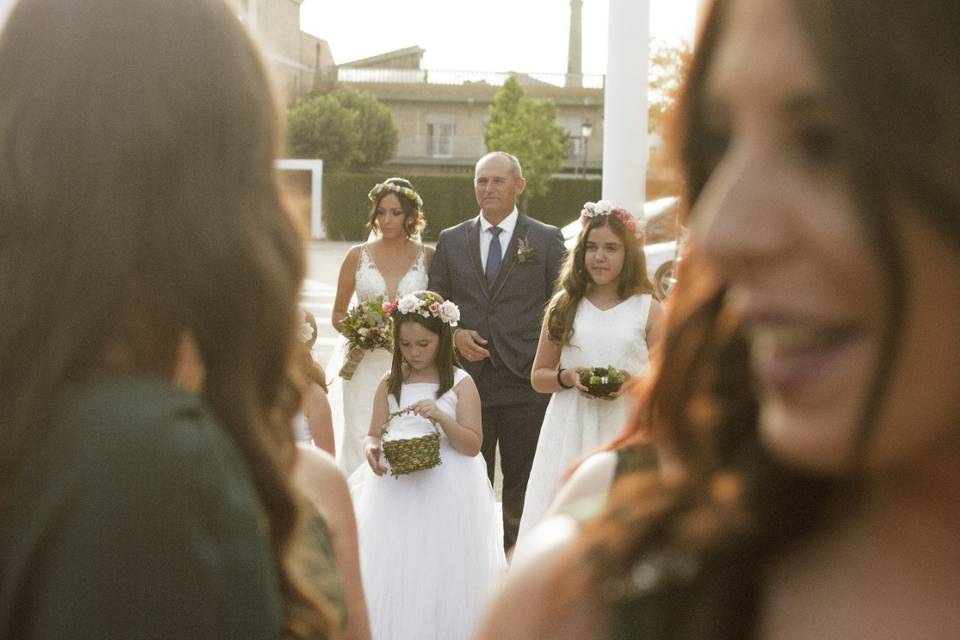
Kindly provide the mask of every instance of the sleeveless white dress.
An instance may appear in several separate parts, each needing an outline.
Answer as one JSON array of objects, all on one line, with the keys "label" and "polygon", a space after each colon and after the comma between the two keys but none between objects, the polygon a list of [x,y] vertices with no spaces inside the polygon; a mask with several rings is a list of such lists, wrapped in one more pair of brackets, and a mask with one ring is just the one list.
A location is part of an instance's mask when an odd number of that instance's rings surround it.
[{"label": "sleeveless white dress", "polygon": [[[357,517],[361,567],[374,640],[466,640],[472,637],[477,623],[506,572],[500,515],[482,456],[467,456],[454,449],[441,428],[441,464],[435,468],[399,476],[376,476],[366,463],[349,478]],[[403,384],[399,403],[391,396],[387,396],[391,412],[425,398],[435,398],[437,383]],[[434,430],[428,419],[407,415],[390,423],[394,437],[423,435]],[[441,410],[455,417],[457,396],[453,388],[436,401]],[[464,370],[456,369],[454,386],[469,375]]]},{"label": "sleeveless white dress", "polygon": [[[565,473],[579,458],[611,440],[621,432],[629,416],[630,399],[623,395],[613,401],[583,398],[575,388],[553,394],[545,414],[527,487],[518,540],[518,548],[525,534],[542,520],[562,484]],[[607,310],[601,310],[585,298],[579,304],[574,321],[574,332],[570,343],[561,349],[560,367],[570,368],[612,365],[635,376],[645,374],[650,366],[646,340],[646,324],[652,299],[649,294],[634,296]]]},{"label": "sleeveless white dress", "polygon": [[[333,420],[337,462],[348,475],[364,462],[362,442],[369,431],[374,392],[383,375],[390,370],[392,355],[386,348],[367,352],[350,380],[343,379],[338,374],[344,360],[347,348],[345,339],[340,336],[324,371],[329,384],[329,396]],[[355,275],[355,296],[351,304],[373,300],[382,295],[387,301],[388,294],[386,282],[364,244],[360,249],[360,259]],[[426,288],[428,280],[424,251],[422,245],[414,263],[398,284],[396,298]]]}]

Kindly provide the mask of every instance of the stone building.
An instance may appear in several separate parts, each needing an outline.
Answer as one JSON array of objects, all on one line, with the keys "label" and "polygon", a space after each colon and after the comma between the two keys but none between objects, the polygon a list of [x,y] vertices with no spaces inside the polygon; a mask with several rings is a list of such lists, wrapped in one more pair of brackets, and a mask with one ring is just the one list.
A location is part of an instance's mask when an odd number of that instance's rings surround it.
[{"label": "stone building", "polygon": [[[432,71],[420,68],[424,50],[418,47],[410,47],[339,65],[324,73],[317,85],[327,88],[339,84],[352,86],[372,93],[392,111],[400,136],[396,157],[389,163],[403,168],[405,173],[459,173],[472,171],[475,161],[487,151],[483,139],[490,106],[497,91],[511,73]],[[528,98],[553,100],[557,108],[557,122],[568,132],[569,142],[562,173],[585,176],[600,173],[603,154],[603,76],[585,76],[581,69],[582,0],[570,0],[570,12],[567,73],[563,74],[515,73]]]},{"label": "stone building", "polygon": [[[435,71],[420,68],[421,48],[412,47],[339,66],[325,81],[330,85],[350,86],[372,93],[391,110],[399,133],[400,140],[396,156],[390,163],[411,174],[471,172],[476,159],[486,152],[483,137],[493,97],[511,73]],[[580,86],[566,86],[564,74],[517,74],[527,98],[553,100],[557,107],[557,120],[571,136],[563,173],[598,174],[602,158],[603,76],[578,76]]]},{"label": "stone building", "polygon": [[300,6],[303,0],[227,0],[228,5],[233,7],[239,19],[244,22],[258,40],[271,66],[279,88],[288,103],[313,90],[316,77],[325,69],[333,67],[334,61],[328,43],[302,31],[300,27]]}]

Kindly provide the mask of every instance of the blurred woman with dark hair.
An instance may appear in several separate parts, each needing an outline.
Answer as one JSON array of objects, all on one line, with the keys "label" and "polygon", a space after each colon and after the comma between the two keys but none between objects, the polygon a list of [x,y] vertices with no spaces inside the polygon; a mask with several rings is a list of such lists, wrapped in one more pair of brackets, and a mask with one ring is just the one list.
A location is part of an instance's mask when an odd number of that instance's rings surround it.
[{"label": "blurred woman with dark hair", "polygon": [[[955,638],[960,632],[960,464],[960,338],[960,115],[960,11],[948,0],[854,2],[716,0],[707,18],[679,110],[681,148],[687,179],[693,251],[717,277],[717,287],[685,318],[671,312],[661,374],[693,385],[693,396],[677,390],[652,413],[653,429],[665,432],[686,473],[673,482],[633,474],[617,483],[603,513],[544,563],[519,572],[490,618],[485,637],[620,638]],[[738,384],[719,394],[720,380],[729,373]]]},{"label": "blurred woman with dark hair", "polygon": [[236,16],[219,0],[22,0],[0,34],[0,327],[0,513],[0,636],[12,638],[102,638],[131,637],[210,638],[328,637],[335,629],[329,609],[298,567],[300,510],[289,479],[296,454],[290,423],[299,400],[287,376],[296,343],[296,302],[304,269],[303,241],[282,200],[273,164],[280,151],[278,106],[262,59]]}]

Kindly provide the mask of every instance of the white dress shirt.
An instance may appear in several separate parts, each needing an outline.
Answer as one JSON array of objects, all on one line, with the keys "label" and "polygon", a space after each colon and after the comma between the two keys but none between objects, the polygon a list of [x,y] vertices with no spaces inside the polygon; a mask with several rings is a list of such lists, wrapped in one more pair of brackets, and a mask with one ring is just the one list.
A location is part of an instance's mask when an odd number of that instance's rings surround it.
[{"label": "white dress shirt", "polygon": [[[518,210],[515,206],[510,214],[496,226],[503,230],[500,234],[498,238],[501,248],[501,254],[505,260],[507,256],[507,249],[515,227],[518,217]],[[481,227],[480,238],[480,250],[482,267],[485,271],[491,241],[494,235],[488,230],[493,226],[489,221],[488,222],[481,211],[479,218]]]}]

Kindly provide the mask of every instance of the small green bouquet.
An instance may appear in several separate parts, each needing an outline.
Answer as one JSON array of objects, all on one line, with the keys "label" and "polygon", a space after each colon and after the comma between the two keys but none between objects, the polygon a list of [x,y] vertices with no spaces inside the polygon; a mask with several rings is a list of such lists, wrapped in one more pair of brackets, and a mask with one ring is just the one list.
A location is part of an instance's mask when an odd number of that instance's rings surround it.
[{"label": "small green bouquet", "polygon": [[348,350],[344,363],[339,372],[339,376],[347,380],[351,379],[367,351],[371,351],[380,348],[392,350],[392,321],[388,313],[382,295],[375,299],[360,303],[351,308],[341,324],[342,333],[348,342]]},{"label": "small green bouquet", "polygon": [[580,381],[582,385],[586,386],[591,394],[598,397],[603,397],[608,396],[618,391],[621,387],[625,380],[624,374],[611,365],[607,367],[593,367],[585,369],[580,372]]}]

